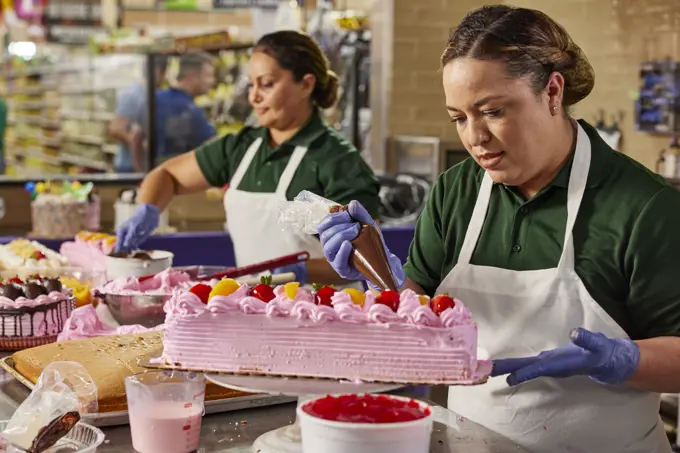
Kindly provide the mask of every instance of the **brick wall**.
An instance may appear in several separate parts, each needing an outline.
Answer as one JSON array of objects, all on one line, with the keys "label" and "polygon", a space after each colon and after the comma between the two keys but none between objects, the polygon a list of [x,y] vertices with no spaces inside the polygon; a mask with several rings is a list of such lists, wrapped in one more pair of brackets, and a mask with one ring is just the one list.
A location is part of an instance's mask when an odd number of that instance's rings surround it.
[{"label": "brick wall", "polygon": [[[575,116],[594,122],[599,109],[604,108],[610,117],[620,111],[624,112],[622,151],[653,169],[659,152],[669,142],[668,138],[639,133],[634,130],[633,101],[638,82],[639,63],[647,59],[669,57],[680,59],[680,0],[523,0],[514,0],[509,4],[540,9],[564,25],[589,58],[596,72],[596,85],[592,95],[575,109]],[[485,3],[471,0],[394,0],[390,3],[393,8],[392,74],[386,95],[389,105],[388,135],[429,135],[457,141],[456,129],[447,119],[437,62],[445,44],[449,29],[457,24],[468,11]]]}]

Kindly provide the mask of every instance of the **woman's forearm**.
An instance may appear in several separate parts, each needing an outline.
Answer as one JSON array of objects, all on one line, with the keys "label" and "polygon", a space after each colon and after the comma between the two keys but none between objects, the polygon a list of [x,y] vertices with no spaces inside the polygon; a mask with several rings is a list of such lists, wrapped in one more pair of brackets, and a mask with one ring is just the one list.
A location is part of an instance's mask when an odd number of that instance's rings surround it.
[{"label": "woman's forearm", "polygon": [[680,337],[659,337],[645,340],[636,341],[640,351],[640,361],[636,371],[627,383],[633,387],[644,390],[661,393],[680,393]]},{"label": "woman's forearm", "polygon": [[175,181],[171,174],[161,166],[154,169],[145,177],[141,185],[140,192],[138,198],[138,203],[151,204],[157,206],[162,212],[169,205],[174,196],[176,191],[175,186]]}]

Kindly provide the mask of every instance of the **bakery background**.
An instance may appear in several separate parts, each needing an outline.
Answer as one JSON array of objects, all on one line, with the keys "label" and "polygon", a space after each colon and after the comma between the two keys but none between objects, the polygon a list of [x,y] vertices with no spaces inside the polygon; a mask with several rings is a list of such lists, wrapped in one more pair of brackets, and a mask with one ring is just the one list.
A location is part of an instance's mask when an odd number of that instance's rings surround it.
[{"label": "bakery background", "polygon": [[[0,81],[0,174],[0,244],[28,235],[50,250],[58,251],[81,230],[102,231],[104,243],[116,226],[134,211],[137,186],[145,172],[118,174],[113,167],[118,146],[107,133],[119,91],[137,81],[150,82],[154,57],[169,55],[168,80],[173,81],[177,56],[189,50],[206,50],[219,58],[218,83],[209,94],[196,99],[221,134],[236,131],[253,120],[245,98],[243,64],[256,37],[282,27],[308,30],[322,45],[342,83],[342,96],[336,107],[326,112],[327,121],[357,146],[380,177],[384,232],[390,249],[404,260],[413,234],[413,224],[438,173],[467,157],[446,115],[437,71],[439,57],[449,30],[467,11],[484,3],[471,0],[444,1],[440,0],[233,1],[223,0],[7,0],[2,2]],[[595,91],[575,111],[575,115],[593,123],[610,145],[680,185],[680,3],[673,0],[515,0],[514,5],[539,8],[562,23],[587,54],[597,73]],[[147,248],[173,251],[176,265],[233,266],[233,246],[225,229],[222,189],[174,199]],[[676,436],[677,398],[668,397],[662,408],[670,437]],[[54,211],[46,210],[40,199],[61,202],[63,220],[53,223]],[[152,133],[144,170],[149,170],[155,159]],[[153,118],[154,96],[149,98],[149,117]],[[80,288],[75,275],[72,286]]]}]

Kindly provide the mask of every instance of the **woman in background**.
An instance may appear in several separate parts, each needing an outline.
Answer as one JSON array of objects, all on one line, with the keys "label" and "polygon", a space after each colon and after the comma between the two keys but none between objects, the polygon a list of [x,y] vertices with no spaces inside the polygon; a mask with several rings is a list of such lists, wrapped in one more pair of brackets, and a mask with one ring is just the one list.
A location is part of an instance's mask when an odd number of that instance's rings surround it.
[{"label": "woman in background", "polygon": [[117,251],[137,248],[158,225],[160,212],[167,207],[174,196],[198,192],[213,187],[229,186],[224,198],[228,230],[233,242],[238,267],[306,250],[310,252],[310,261],[277,271],[294,271],[299,282],[331,283],[340,284],[344,282],[324,259],[319,239],[313,236],[283,230],[277,220],[280,201],[291,200],[304,189],[339,203],[360,200],[373,217],[377,219],[379,203],[377,179],[356,148],[323,121],[320,110],[333,106],[338,96],[338,79],[328,66],[327,60],[319,47],[308,35],[294,31],[279,31],[262,37],[255,46],[247,68],[250,81],[249,101],[261,127],[246,127],[238,133],[227,135],[164,163],[149,173],[142,183],[139,199],[141,204],[134,216],[118,229]]}]

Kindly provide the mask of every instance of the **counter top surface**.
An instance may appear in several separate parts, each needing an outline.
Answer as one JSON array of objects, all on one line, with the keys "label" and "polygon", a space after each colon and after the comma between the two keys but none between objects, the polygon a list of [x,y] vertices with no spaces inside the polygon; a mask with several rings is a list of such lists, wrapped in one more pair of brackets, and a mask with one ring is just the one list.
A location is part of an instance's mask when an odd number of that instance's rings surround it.
[{"label": "counter top surface", "polygon": [[[205,416],[202,423],[201,442],[198,453],[250,453],[252,443],[262,434],[294,422],[296,403],[288,403],[267,407],[235,411]],[[439,406],[434,406],[435,421],[430,453],[522,453],[526,451],[507,439],[494,433]],[[11,417],[19,403],[29,394],[29,390],[0,368],[0,420],[7,420]],[[131,441],[129,425],[102,428],[106,436],[106,441],[97,451],[101,453],[135,453]]]}]

